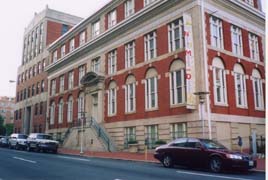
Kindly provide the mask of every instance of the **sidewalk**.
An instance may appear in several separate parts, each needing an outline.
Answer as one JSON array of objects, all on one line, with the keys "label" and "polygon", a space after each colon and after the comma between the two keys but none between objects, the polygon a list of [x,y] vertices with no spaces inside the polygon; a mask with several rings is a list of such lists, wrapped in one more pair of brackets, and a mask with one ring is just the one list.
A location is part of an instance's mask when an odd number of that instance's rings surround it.
[{"label": "sidewalk", "polygon": [[[97,157],[101,158],[118,159],[123,160],[138,161],[155,163],[159,163],[159,161],[155,159],[154,160],[153,153],[151,153],[151,152],[147,154],[147,158],[144,153],[138,153],[120,152],[96,152],[86,151],[81,155],[79,150],[66,149],[60,148],[58,151],[59,154],[75,155],[79,155],[87,157]],[[261,171],[265,171],[265,159],[257,159],[257,168],[254,170]]]}]

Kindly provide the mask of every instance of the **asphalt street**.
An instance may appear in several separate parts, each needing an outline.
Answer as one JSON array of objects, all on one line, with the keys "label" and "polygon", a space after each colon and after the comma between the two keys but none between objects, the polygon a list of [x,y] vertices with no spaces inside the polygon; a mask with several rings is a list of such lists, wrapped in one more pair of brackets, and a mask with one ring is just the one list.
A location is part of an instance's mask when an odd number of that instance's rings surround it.
[{"label": "asphalt street", "polygon": [[0,180],[58,180],[62,179],[65,180],[196,180],[200,180],[200,178],[207,180],[213,180],[217,179],[222,180],[230,179],[237,180],[261,180],[265,179],[265,173],[260,172],[238,173],[223,173],[217,174],[199,170],[191,170],[184,168],[174,168],[170,169],[164,168],[161,164],[153,163],[134,162],[132,161],[115,160],[99,158],[88,158],[76,156],[71,156],[55,154],[30,152],[12,150],[8,149],[0,148]]}]

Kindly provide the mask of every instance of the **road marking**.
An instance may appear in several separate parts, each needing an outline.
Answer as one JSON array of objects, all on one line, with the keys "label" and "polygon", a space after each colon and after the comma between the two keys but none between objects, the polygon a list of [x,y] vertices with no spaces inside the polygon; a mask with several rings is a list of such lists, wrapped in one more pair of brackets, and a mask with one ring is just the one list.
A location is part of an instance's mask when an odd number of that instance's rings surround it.
[{"label": "road marking", "polygon": [[89,162],[91,160],[86,159],[78,158],[63,156],[57,156],[57,157],[61,158],[74,160],[85,161]]},{"label": "road marking", "polygon": [[12,157],[15,159],[17,159],[23,161],[32,163],[36,163],[36,161],[29,160],[22,158],[16,157]]},{"label": "road marking", "polygon": [[182,174],[186,174],[200,176],[212,177],[225,179],[240,180],[251,180],[253,179],[239,178],[238,178],[226,176],[213,175],[209,174],[196,173],[183,171],[175,171],[178,173]]}]

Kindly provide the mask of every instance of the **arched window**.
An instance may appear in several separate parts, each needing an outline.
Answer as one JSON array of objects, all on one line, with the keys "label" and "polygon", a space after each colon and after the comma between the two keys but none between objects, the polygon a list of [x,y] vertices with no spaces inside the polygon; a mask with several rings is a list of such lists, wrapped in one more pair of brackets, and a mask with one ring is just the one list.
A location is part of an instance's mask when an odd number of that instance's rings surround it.
[{"label": "arched window", "polygon": [[50,106],[50,124],[53,125],[55,121],[55,102],[52,102]]},{"label": "arched window", "polygon": [[58,122],[59,124],[63,123],[63,109],[64,103],[63,105],[63,101],[62,97],[59,101],[58,108]]},{"label": "arched window", "polygon": [[78,97],[78,117],[77,115],[78,119],[81,119],[82,115],[83,112],[84,114],[85,108],[85,101],[84,94],[85,93],[81,92]]},{"label": "arched window", "polygon": [[151,68],[147,71],[146,75],[145,84],[145,105],[146,109],[153,109],[158,107],[158,92],[157,79],[158,75],[157,71],[153,68]]},{"label": "arched window", "polygon": [[68,109],[67,114],[67,122],[72,122],[73,118],[73,99],[71,95],[68,99],[68,107],[67,111]]},{"label": "arched window", "polygon": [[127,78],[126,82],[125,93],[125,112],[127,113],[134,112],[136,109],[136,80],[134,76],[133,75],[129,75]]},{"label": "arched window", "polygon": [[258,70],[256,69],[254,69],[252,73],[252,77],[253,89],[254,95],[255,109],[263,110],[264,108],[263,92],[262,81],[261,76]]},{"label": "arched window", "polygon": [[214,58],[212,63],[213,75],[213,80],[214,96],[214,100],[215,104],[221,105],[222,104],[227,104],[227,96],[226,79],[226,74],[224,65],[221,59],[217,57],[215,58]]},{"label": "arched window", "polygon": [[246,84],[245,75],[243,67],[239,64],[235,64],[234,69],[234,77],[235,85],[236,103],[237,107],[241,107],[243,108],[247,107],[247,95]]},{"label": "arched window", "polygon": [[109,86],[108,95],[108,115],[111,116],[116,114],[116,113],[117,107],[116,109],[117,103],[117,95],[116,88],[117,86],[115,81],[111,81],[113,82],[110,82]]},{"label": "arched window", "polygon": [[173,105],[185,103],[186,96],[186,92],[185,87],[186,87],[185,78],[185,64],[180,60],[177,60],[173,61],[170,67],[170,74],[169,78],[170,82],[170,104]]}]

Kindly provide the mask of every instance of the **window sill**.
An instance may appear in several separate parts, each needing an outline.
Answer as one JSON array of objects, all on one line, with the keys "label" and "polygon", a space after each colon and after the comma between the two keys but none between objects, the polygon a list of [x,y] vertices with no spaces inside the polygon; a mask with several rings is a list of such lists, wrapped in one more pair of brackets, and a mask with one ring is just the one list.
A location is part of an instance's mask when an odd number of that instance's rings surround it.
[{"label": "window sill", "polygon": [[129,115],[137,113],[135,112],[137,111],[132,111],[130,112],[125,112],[125,115]]},{"label": "window sill", "polygon": [[108,117],[115,117],[117,115],[115,114],[110,114],[112,115],[108,115]]},{"label": "window sill", "polygon": [[146,108],[145,112],[158,111],[159,110],[158,106],[157,108],[147,109]]},{"label": "window sill", "polygon": [[228,107],[229,105],[225,103],[214,103],[215,107],[216,106]]},{"label": "window sill", "polygon": [[242,109],[248,109],[248,107],[246,106],[236,106],[237,108]]},{"label": "window sill", "polygon": [[264,112],[266,110],[263,108],[257,108],[255,107],[256,112],[257,111],[261,111]]},{"label": "window sill", "polygon": [[178,104],[170,105],[170,108],[172,108],[185,107],[186,105],[186,103],[180,103],[182,104]]}]

